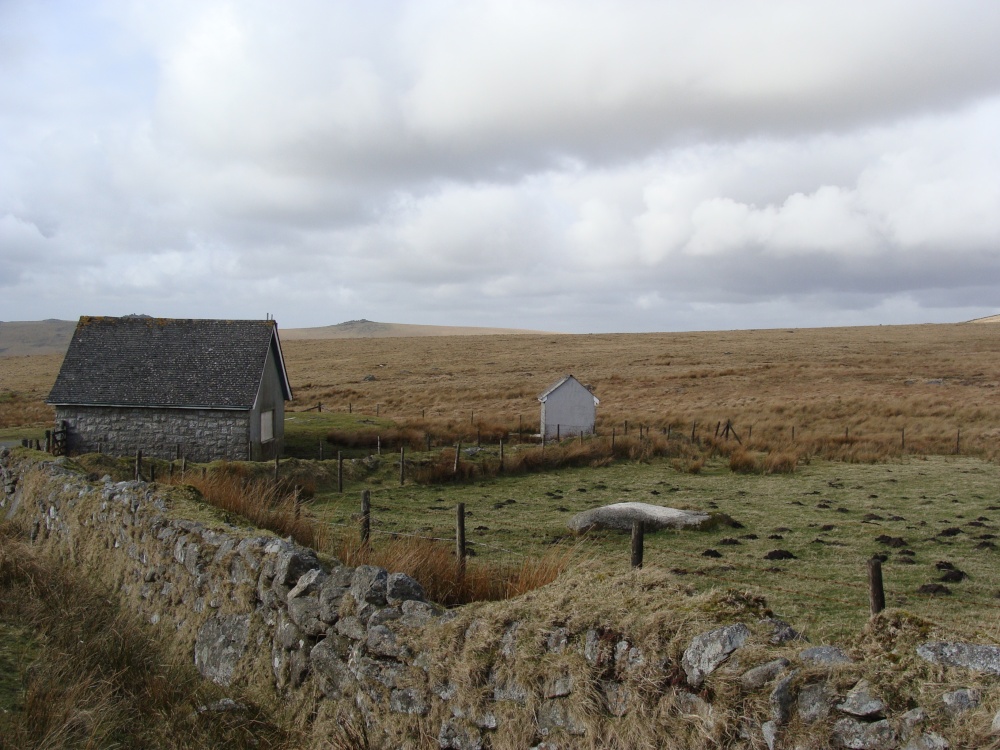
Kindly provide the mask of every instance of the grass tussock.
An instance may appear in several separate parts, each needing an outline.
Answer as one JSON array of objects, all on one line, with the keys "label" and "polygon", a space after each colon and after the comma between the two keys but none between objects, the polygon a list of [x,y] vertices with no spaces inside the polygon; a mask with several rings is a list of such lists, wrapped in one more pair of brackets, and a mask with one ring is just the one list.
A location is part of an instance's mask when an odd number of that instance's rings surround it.
[{"label": "grass tussock", "polygon": [[347,537],[337,540],[327,525],[319,522],[296,493],[296,487],[288,482],[275,482],[265,477],[252,475],[251,469],[242,464],[223,464],[203,477],[195,472],[183,481],[198,490],[206,501],[219,509],[239,515],[258,526],[292,538],[298,543],[336,557],[348,565],[376,565],[390,571],[407,573],[421,582],[429,599],[447,607],[476,601],[493,601],[514,597],[553,581],[569,563],[571,554],[557,547],[539,558],[525,558],[517,563],[508,563],[467,561],[464,570],[458,565],[451,547],[438,541],[408,536],[384,537],[374,545],[362,546],[356,538]]},{"label": "grass tussock", "polygon": [[8,524],[0,527],[0,627],[16,625],[26,644],[18,670],[21,688],[15,696],[4,695],[6,711],[0,717],[0,748],[26,750],[47,748],[209,748],[222,747],[275,749],[292,747],[291,738],[260,709],[238,699],[232,710],[214,711],[210,707],[223,696],[217,688],[201,680],[191,665],[174,663],[161,647],[160,638],[71,568],[40,555],[21,539],[21,530]]},{"label": "grass tussock", "polygon": [[455,606],[477,601],[496,601],[515,597],[550,583],[570,564],[573,554],[570,548],[554,547],[540,557],[521,559],[518,563],[486,562],[468,559],[464,568],[459,565],[453,550],[446,543],[415,537],[379,537],[370,545],[362,545],[357,537],[344,537],[333,552],[346,565],[375,565],[391,571],[405,573],[420,581],[429,600],[447,606]]},{"label": "grass tussock", "polygon": [[325,526],[317,524],[309,512],[306,501],[311,492],[298,484],[287,480],[276,482],[263,476],[253,475],[236,464],[223,464],[220,468],[204,475],[192,472],[182,478],[178,475],[174,481],[194,487],[208,503],[224,511],[240,515],[257,526],[294,539],[298,543],[318,550],[328,546],[328,535]]}]

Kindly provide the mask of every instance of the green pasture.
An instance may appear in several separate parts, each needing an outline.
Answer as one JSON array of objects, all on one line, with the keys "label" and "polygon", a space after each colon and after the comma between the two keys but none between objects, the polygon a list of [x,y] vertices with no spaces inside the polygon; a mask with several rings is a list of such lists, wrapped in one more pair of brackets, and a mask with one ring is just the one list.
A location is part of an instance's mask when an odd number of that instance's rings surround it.
[{"label": "green pasture", "polygon": [[[346,481],[343,494],[328,483],[320,485],[311,507],[318,517],[352,534],[356,527],[362,489],[371,490],[374,543],[384,534],[409,534],[453,540],[457,503],[465,503],[467,537],[477,559],[518,561],[543,555],[560,544],[581,563],[606,565],[609,571],[624,570],[629,562],[629,535],[618,532],[597,532],[577,538],[568,534],[565,522],[576,512],[615,502],[632,501],[726,513],[741,526],[707,531],[663,531],[646,534],[644,564],[670,571],[696,592],[720,586],[752,590],[765,596],[773,610],[815,641],[841,638],[860,629],[868,617],[867,559],[882,552],[887,607],[900,607],[970,636],[1000,637],[1000,574],[997,570],[1000,521],[1000,467],[968,457],[909,458],[893,464],[851,464],[811,461],[790,475],[745,475],[732,473],[723,459],[710,461],[698,475],[679,471],[665,458],[646,463],[631,462],[435,486],[399,484],[398,455],[384,455],[367,460],[376,469],[363,480]],[[947,563],[968,576],[957,582],[943,582],[938,563]],[[765,556],[776,549],[790,552],[795,558],[772,561]],[[924,584],[940,584],[938,593],[919,593]]]}]

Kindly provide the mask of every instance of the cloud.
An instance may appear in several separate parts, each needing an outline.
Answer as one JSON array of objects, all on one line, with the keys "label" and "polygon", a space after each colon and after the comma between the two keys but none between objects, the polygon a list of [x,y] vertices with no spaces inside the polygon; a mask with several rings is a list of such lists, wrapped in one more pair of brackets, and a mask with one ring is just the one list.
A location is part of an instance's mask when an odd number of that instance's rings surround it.
[{"label": "cloud", "polygon": [[0,15],[0,318],[125,312],[217,316],[283,314],[287,325],[320,325],[356,317],[447,323],[505,324],[554,330],[619,330],[792,321],[817,323],[985,314],[993,311],[1000,235],[1000,51],[995,42],[1000,6],[960,0],[946,7],[928,0],[827,4],[781,0],[763,6],[713,0],[704,3],[420,0],[365,4],[303,0],[287,3],[178,0],[168,6],[112,1],[102,5],[4,3]]}]

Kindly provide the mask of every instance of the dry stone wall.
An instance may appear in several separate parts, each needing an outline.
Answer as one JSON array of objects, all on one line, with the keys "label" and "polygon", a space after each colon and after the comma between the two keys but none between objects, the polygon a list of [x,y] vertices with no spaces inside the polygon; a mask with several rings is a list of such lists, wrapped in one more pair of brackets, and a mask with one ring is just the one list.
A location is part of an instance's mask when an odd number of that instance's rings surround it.
[{"label": "dry stone wall", "polygon": [[[508,748],[690,747],[793,748],[942,748],[974,745],[952,743],[951,735],[980,738],[975,746],[997,746],[1000,649],[986,644],[923,643],[916,656],[941,689],[916,688],[909,694],[925,696],[923,705],[882,694],[877,669],[838,647],[808,644],[787,624],[745,608],[743,620],[692,631],[690,617],[668,618],[672,602],[641,597],[619,581],[606,590],[622,598],[617,607],[661,608],[633,619],[635,628],[590,617],[573,603],[589,588],[600,587],[599,578],[534,592],[514,601],[446,610],[427,601],[418,580],[371,566],[352,568],[319,559],[315,552],[279,538],[218,521],[178,489],[85,476],[66,459],[40,460],[36,453],[0,451],[0,515],[25,521],[35,544],[89,569],[150,624],[161,629],[208,680],[283,703],[310,726],[317,748],[353,722],[371,747]],[[970,686],[950,689],[947,675],[967,676]],[[637,591],[653,586],[650,578],[633,580]]]}]

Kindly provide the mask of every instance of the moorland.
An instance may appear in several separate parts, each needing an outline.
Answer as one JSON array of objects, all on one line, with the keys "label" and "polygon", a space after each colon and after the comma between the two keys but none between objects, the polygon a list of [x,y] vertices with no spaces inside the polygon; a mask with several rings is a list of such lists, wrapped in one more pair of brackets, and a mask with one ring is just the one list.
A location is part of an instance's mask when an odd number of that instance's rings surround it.
[{"label": "moorland", "polygon": [[[311,514],[328,527],[353,533],[360,489],[372,491],[376,531],[444,539],[454,536],[454,507],[461,501],[468,509],[472,550],[484,561],[536,558],[558,542],[572,546],[580,559],[627,560],[627,544],[616,534],[596,534],[584,542],[568,539],[564,523],[575,511],[628,499],[728,513],[746,528],[699,534],[660,533],[647,540],[646,565],[664,565],[699,588],[732,583],[761,588],[785,614],[808,626],[842,635],[865,618],[864,562],[872,553],[886,558],[890,602],[975,630],[983,612],[1000,606],[1000,581],[995,574],[994,520],[1000,523],[997,456],[1000,433],[1000,330],[992,325],[958,324],[841,328],[598,335],[516,334],[287,340],[283,347],[295,398],[286,415],[286,453],[309,465],[296,471],[309,490]],[[0,439],[39,435],[52,417],[43,400],[58,371],[60,354],[0,357]],[[537,394],[568,372],[590,386],[601,400],[595,438],[542,448],[531,437],[538,428]],[[351,461],[340,492],[331,463],[338,450],[347,460],[382,453],[373,460]],[[952,565],[964,575],[960,582],[942,583],[938,563]],[[398,482],[399,448],[405,448],[408,480]],[[781,548],[796,557],[777,564],[764,556]],[[499,440],[506,440],[506,471],[497,472]],[[456,444],[463,444],[461,477],[454,474]]]}]

